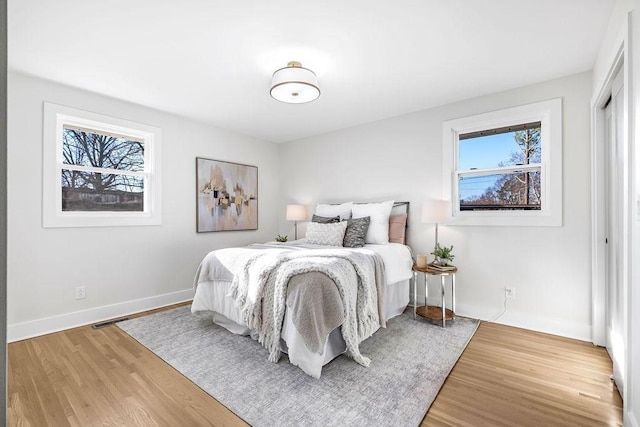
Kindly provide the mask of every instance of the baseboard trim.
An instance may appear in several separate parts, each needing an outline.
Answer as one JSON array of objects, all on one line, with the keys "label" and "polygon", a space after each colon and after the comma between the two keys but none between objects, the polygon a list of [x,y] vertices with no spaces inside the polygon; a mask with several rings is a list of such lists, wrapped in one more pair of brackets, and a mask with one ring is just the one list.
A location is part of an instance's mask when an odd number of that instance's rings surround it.
[{"label": "baseboard trim", "polygon": [[63,330],[95,323],[144,311],[191,300],[195,290],[191,289],[115,304],[44,318],[13,324],[7,325],[7,339],[9,343],[56,332]]},{"label": "baseboard trim", "polygon": [[[518,312],[508,308],[504,314],[494,321],[496,323],[535,331],[584,341],[591,342],[591,325],[568,321],[563,319],[557,319]],[[461,316],[470,317],[488,321],[492,321],[502,310],[488,310],[482,307],[471,306],[456,304],[456,313]]]}]

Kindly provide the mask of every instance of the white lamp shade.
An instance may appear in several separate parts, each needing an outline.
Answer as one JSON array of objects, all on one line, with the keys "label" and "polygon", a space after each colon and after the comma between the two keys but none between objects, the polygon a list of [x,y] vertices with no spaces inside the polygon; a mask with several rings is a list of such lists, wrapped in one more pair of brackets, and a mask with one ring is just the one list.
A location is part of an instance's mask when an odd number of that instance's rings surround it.
[{"label": "white lamp shade", "polygon": [[314,72],[306,68],[301,67],[300,63],[290,61],[289,66],[275,71],[273,75],[270,93],[273,98],[279,101],[287,103],[304,103],[312,101],[318,98],[320,94],[317,78]]},{"label": "white lamp shade", "polygon": [[295,221],[299,221],[306,220],[307,216],[306,207],[303,205],[287,205],[286,210],[286,220]]},{"label": "white lamp shade", "polygon": [[424,223],[433,223],[437,224],[444,223],[448,219],[449,215],[449,202],[444,200],[428,200],[423,203],[421,221]]}]

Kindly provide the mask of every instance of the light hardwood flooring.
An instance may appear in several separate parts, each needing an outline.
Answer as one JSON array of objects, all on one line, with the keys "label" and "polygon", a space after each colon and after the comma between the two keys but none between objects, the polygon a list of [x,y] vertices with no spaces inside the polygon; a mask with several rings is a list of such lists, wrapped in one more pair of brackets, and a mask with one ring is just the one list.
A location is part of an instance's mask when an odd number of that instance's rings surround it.
[{"label": "light hardwood flooring", "polygon": [[610,378],[612,364],[606,350],[586,342],[490,323],[483,322],[455,366],[423,421],[422,426],[454,425],[463,426],[515,426],[519,425],[558,426],[622,425],[622,399]]},{"label": "light hardwood flooring", "polygon": [[[95,330],[88,326],[9,344],[8,349],[8,426],[208,426],[234,426],[246,424],[214,399],[115,326]],[[495,324],[483,322],[448,378],[421,425],[499,426],[532,425],[622,425],[622,402],[609,377],[611,370],[611,362],[605,350],[587,343]]]}]

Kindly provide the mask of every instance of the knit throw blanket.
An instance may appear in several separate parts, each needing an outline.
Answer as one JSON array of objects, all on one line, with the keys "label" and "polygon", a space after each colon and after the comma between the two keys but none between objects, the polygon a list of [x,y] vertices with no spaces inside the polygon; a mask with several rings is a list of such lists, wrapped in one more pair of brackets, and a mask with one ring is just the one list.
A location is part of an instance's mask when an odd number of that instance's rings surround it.
[{"label": "knit throw blanket", "polygon": [[386,327],[385,308],[385,288],[386,282],[382,259],[375,253],[367,250],[353,251],[344,251],[333,249],[279,253],[260,253],[249,258],[242,268],[235,276],[229,292],[241,312],[243,322],[258,332],[258,340],[269,352],[269,360],[276,363],[281,356],[280,339],[284,316],[288,282],[292,276],[313,271],[324,273],[335,282],[343,302],[345,320],[341,328],[348,355],[363,366],[369,366],[371,360],[360,353],[359,344],[373,333],[379,326]]}]

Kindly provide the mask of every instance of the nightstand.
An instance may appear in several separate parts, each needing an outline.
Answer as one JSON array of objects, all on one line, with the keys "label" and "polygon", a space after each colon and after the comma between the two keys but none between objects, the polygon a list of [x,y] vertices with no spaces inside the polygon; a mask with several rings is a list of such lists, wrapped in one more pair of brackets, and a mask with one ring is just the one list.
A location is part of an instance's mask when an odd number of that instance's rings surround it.
[{"label": "nightstand", "polygon": [[[446,321],[455,319],[455,279],[457,268],[449,270],[439,270],[429,265],[426,267],[419,267],[415,264],[413,265],[414,283],[413,290],[414,312],[414,320],[417,315],[425,318],[442,322],[442,327],[446,327]],[[441,307],[427,305],[428,290],[427,275],[439,276],[441,285]],[[418,273],[423,273],[425,277],[425,302],[424,306],[418,306],[417,297],[417,281]],[[451,288],[451,309],[446,309],[445,288],[445,282],[446,278],[450,278]]]}]

